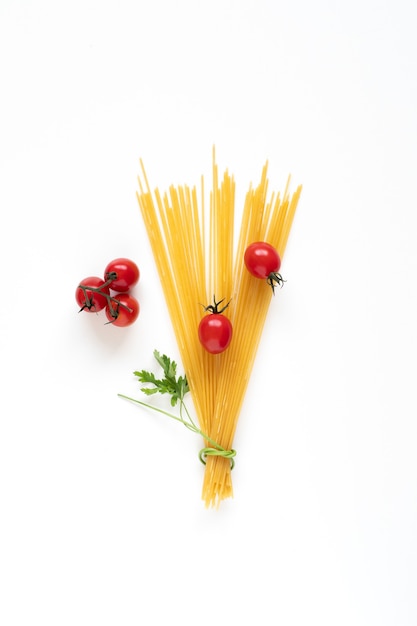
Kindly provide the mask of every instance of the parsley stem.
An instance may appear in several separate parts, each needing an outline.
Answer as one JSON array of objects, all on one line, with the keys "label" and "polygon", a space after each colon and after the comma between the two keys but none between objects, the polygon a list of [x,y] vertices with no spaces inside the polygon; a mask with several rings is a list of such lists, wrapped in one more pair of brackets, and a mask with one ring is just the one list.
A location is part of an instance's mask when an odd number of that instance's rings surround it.
[{"label": "parsley stem", "polygon": [[[216,442],[200,429],[196,425],[192,419],[188,410],[183,400],[180,400],[180,415],[179,417],[165,410],[155,406],[130,397],[123,394],[119,394],[117,396],[125,399],[163,414],[175,420],[180,422],[190,430],[199,435],[219,451],[226,452],[226,449]],[[182,416],[182,408],[184,409],[187,415],[188,423]]]}]

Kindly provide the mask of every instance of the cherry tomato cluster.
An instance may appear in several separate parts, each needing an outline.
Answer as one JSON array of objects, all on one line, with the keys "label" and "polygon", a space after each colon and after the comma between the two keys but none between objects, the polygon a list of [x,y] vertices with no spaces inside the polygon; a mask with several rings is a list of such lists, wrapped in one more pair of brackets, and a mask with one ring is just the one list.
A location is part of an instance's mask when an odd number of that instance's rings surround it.
[{"label": "cherry tomato cluster", "polygon": [[[233,332],[232,325],[229,319],[222,314],[224,310],[229,306],[229,302],[219,310],[219,306],[225,299],[216,302],[215,296],[213,305],[205,306],[204,310],[210,313],[201,319],[198,329],[199,340],[206,351],[212,354],[218,354],[226,350],[231,341]],[[254,242],[247,247],[244,256],[244,262],[247,269],[251,275],[257,278],[265,280],[274,293],[276,285],[282,286],[285,281],[279,273],[281,262],[280,256],[275,248],[270,244],[266,242]]]},{"label": "cherry tomato cluster", "polygon": [[81,311],[92,312],[96,313],[104,309],[108,322],[119,327],[131,326],[139,316],[140,308],[138,300],[130,294],[130,290],[138,283],[140,276],[139,268],[134,262],[126,258],[118,258],[108,263],[104,271],[104,278],[93,276],[88,277],[81,281],[76,290],[75,297]]}]

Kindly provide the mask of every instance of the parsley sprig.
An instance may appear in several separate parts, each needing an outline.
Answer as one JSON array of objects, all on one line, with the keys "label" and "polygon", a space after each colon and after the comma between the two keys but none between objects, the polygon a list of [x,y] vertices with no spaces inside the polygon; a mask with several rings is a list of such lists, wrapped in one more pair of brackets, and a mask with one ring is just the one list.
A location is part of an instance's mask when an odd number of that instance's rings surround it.
[{"label": "parsley sprig", "polygon": [[234,450],[227,450],[221,446],[200,429],[193,420],[187,407],[184,401],[184,397],[189,391],[189,387],[186,375],[177,376],[177,363],[154,349],[154,356],[157,362],[163,371],[163,377],[157,378],[154,373],[143,370],[133,372],[139,382],[147,386],[142,387],[141,391],[148,396],[156,394],[167,394],[171,396],[170,402],[173,407],[179,404],[179,415],[175,415],[159,407],[130,397],[123,394],[118,394],[118,396],[125,399],[163,414],[181,423],[190,430],[199,435],[210,444],[211,447],[201,449],[199,456],[204,465],[206,456],[214,454],[230,458],[232,468],[234,464],[234,457],[236,453]]},{"label": "parsley sprig", "polygon": [[143,370],[133,372],[141,383],[148,383],[154,386],[141,388],[146,395],[152,395],[158,393],[171,395],[171,405],[176,406],[179,400],[180,406],[184,405],[183,400],[185,395],[189,390],[188,382],[185,375],[177,377],[177,364],[165,355],[161,355],[156,349],[153,354],[158,363],[162,367],[164,374],[164,378],[157,380],[154,373]]}]

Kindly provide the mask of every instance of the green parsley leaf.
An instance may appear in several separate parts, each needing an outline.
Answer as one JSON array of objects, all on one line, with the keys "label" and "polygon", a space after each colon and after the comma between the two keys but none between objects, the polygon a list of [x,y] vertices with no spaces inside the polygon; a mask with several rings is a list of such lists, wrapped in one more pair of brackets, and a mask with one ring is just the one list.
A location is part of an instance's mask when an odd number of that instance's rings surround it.
[{"label": "green parsley leaf", "polygon": [[163,370],[164,377],[160,379],[156,378],[155,374],[144,370],[133,372],[141,383],[152,385],[151,387],[145,387],[141,390],[147,395],[152,395],[158,393],[171,395],[171,405],[175,406],[178,401],[182,402],[185,395],[189,390],[188,382],[185,375],[177,377],[177,364],[165,355],[161,355],[157,350],[154,350],[154,357]]}]

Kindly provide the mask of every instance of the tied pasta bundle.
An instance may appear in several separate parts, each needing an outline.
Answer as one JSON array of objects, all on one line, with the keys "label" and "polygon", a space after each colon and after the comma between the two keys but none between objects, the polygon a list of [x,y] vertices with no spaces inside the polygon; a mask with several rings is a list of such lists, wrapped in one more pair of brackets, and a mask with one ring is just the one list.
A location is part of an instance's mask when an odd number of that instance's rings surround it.
[{"label": "tied pasta bundle", "polygon": [[[195,187],[172,186],[162,195],[157,187],[152,193],[142,161],[137,198],[149,239],[160,279],[200,428],[207,436],[202,497],[207,507],[219,505],[221,501],[233,495],[231,472],[233,465],[227,455],[210,454],[213,440],[226,451],[231,451],[237,423],[273,293],[269,285],[251,275],[244,265],[244,252],[251,243],[260,241],[269,242],[283,256],[301,191],[300,185],[291,196],[289,192],[289,178],[283,195],[273,193],[268,197],[267,161],[263,168],[259,184],[256,188],[250,186],[245,199],[236,249],[234,245],[235,219],[235,182],[226,169],[220,181],[213,149],[212,185],[208,210],[205,205],[204,180],[202,176],[200,193]],[[227,349],[219,354],[209,354],[200,343],[197,330],[203,314],[201,304],[212,302],[214,293],[217,300],[223,299],[231,304],[222,312],[232,323],[233,337]]]}]

